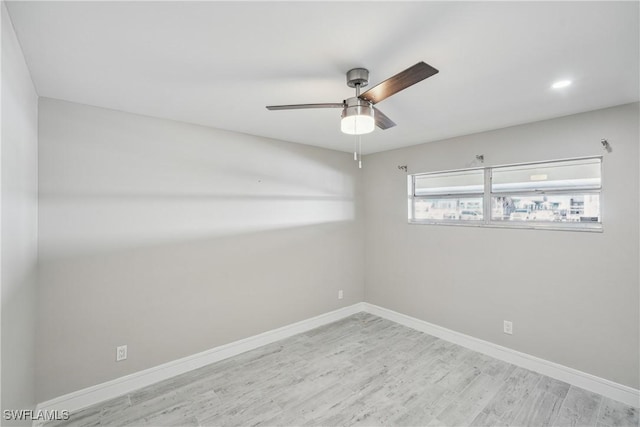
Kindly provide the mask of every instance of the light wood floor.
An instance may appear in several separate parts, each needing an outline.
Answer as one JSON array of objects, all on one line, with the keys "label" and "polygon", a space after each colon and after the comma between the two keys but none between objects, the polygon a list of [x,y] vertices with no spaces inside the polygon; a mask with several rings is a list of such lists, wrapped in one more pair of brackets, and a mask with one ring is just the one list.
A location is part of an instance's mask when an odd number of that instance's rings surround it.
[{"label": "light wood floor", "polygon": [[90,426],[254,426],[348,426],[359,425],[412,426],[507,426],[638,426],[638,410],[599,395],[486,356],[372,315],[361,313],[343,320],[208,366],[76,413],[67,422],[47,425]]}]

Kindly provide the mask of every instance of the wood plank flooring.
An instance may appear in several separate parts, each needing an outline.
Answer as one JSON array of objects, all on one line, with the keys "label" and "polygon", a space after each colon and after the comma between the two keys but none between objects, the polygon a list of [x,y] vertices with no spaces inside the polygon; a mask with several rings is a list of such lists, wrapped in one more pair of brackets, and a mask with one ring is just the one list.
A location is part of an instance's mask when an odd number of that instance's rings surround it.
[{"label": "wood plank flooring", "polygon": [[369,314],[360,313],[345,319],[205,367],[72,414],[68,421],[48,423],[46,427],[63,426],[561,426],[592,426],[596,427],[639,426],[638,410],[607,398],[481,354]]}]

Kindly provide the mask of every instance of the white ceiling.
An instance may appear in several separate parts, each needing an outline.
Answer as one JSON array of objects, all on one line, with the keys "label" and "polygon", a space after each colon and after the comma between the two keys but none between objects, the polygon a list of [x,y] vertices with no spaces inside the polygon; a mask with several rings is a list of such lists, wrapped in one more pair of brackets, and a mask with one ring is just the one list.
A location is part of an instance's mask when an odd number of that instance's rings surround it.
[{"label": "white ceiling", "polygon": [[[340,109],[266,111],[265,105],[340,101],[355,94],[345,83],[345,71],[355,67],[369,68],[371,86],[422,60],[439,69],[440,73],[376,105],[398,125],[362,137],[363,152],[370,153],[471,133],[637,101],[639,97],[639,2],[163,2],[6,2],[39,95],[152,116],[161,117],[344,151],[352,151],[354,138],[339,132]],[[562,90],[549,89],[554,80],[572,78],[575,84]]]}]

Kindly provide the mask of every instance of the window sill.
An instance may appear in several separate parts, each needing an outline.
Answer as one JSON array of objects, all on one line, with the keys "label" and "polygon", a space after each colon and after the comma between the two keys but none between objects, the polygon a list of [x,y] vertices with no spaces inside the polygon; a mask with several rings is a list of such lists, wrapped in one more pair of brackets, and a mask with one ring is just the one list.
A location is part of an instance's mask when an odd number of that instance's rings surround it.
[{"label": "window sill", "polygon": [[591,224],[587,226],[584,224],[572,226],[565,224],[559,224],[555,225],[539,223],[506,223],[491,222],[487,223],[479,221],[475,222],[470,221],[466,222],[454,221],[413,220],[409,220],[408,225],[432,225],[455,226],[465,227],[488,228],[517,229],[542,230],[559,231],[586,232],[590,232],[603,233],[603,228],[602,224]]}]

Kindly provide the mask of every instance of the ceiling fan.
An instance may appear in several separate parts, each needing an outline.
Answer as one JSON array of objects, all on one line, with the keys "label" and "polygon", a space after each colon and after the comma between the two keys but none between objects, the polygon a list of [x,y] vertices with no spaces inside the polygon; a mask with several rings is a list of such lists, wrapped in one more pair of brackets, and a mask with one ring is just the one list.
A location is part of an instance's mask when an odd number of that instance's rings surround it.
[{"label": "ceiling fan", "polygon": [[393,76],[361,94],[360,89],[367,86],[369,81],[369,71],[364,68],[353,68],[346,73],[347,85],[356,89],[356,96],[344,100],[340,103],[322,103],[267,106],[267,110],[311,109],[316,108],[342,108],[341,130],[346,134],[359,135],[372,132],[376,126],[384,130],[397,125],[373,105],[439,72],[438,70],[424,62],[420,62]]}]

